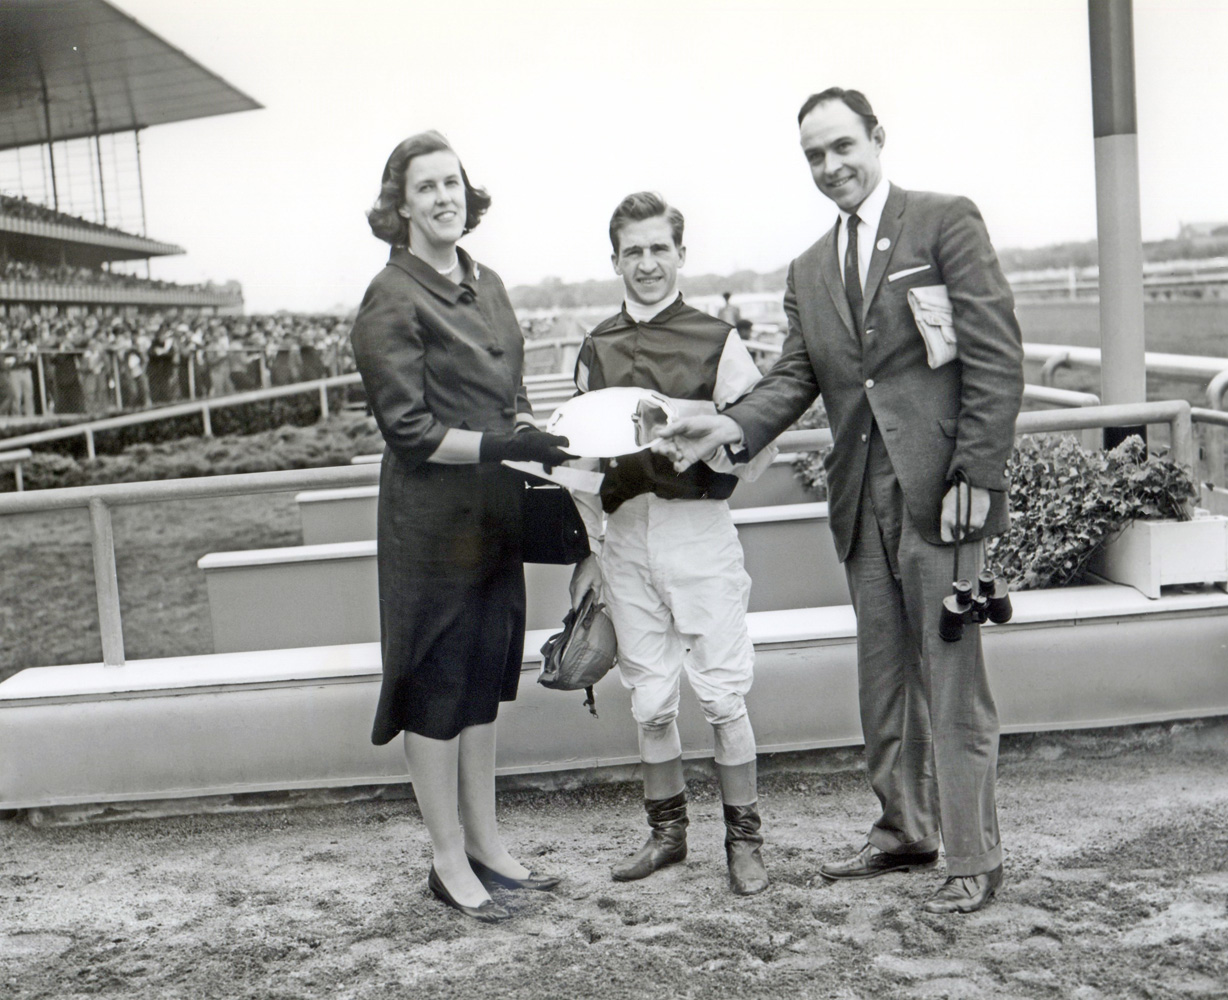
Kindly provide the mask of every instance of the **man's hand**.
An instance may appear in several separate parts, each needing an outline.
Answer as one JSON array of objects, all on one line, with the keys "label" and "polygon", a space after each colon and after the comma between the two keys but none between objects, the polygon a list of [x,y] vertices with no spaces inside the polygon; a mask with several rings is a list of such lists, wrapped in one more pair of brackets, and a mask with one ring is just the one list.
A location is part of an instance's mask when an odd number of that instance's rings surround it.
[{"label": "man's hand", "polygon": [[585,595],[590,589],[594,591],[596,599],[600,599],[603,585],[603,577],[598,557],[594,552],[576,564],[569,586],[572,609],[578,609]]},{"label": "man's hand", "polygon": [[[968,517],[969,485],[963,481],[950,487],[943,499],[941,512],[940,535],[944,542],[954,542],[957,522],[961,532]],[[973,532],[983,527],[987,518],[990,506],[990,490],[978,487],[971,487],[971,504],[970,527]]]},{"label": "man's hand", "polygon": [[696,462],[713,456],[720,447],[742,441],[742,429],[729,417],[721,415],[687,417],[671,422],[659,430],[659,436],[652,442],[652,450],[669,458],[677,472],[683,472]]}]

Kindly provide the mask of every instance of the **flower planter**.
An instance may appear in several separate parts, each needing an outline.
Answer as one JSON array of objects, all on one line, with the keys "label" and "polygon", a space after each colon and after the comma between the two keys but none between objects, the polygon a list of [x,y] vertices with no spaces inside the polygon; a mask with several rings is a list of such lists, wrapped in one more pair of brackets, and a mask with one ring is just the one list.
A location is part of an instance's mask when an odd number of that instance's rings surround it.
[{"label": "flower planter", "polygon": [[1162,586],[1185,584],[1228,584],[1228,516],[1200,516],[1188,521],[1156,520],[1134,520],[1094,556],[1089,566],[1093,573],[1108,580],[1132,586],[1149,598],[1158,598]]}]

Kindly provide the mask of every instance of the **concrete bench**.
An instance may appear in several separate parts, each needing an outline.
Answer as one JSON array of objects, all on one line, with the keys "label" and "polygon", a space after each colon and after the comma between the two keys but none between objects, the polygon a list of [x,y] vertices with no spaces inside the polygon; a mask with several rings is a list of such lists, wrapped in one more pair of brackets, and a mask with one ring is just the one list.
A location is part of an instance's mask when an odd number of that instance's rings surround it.
[{"label": "concrete bench", "polygon": [[[376,542],[362,539],[272,549],[211,553],[197,561],[206,576],[215,652],[222,652],[369,641],[379,639]],[[846,604],[849,599],[844,573],[837,561],[827,522],[827,504],[798,504],[733,511],[752,584],[750,610],[759,611]],[[570,567],[525,564],[528,628],[558,628],[569,606]],[[306,526],[311,511],[334,501],[328,500],[302,503]],[[371,497],[350,497],[340,502],[371,503]]]},{"label": "concrete bench", "polygon": [[[198,567],[205,572],[215,653],[375,641],[379,638],[378,584],[375,540],[365,540],[257,550],[211,553],[198,560]],[[572,567],[526,564],[526,620],[528,628],[558,630],[569,606],[568,589]]]},{"label": "concrete bench", "polygon": [[[378,496],[378,485],[339,489],[302,491],[295,496],[300,512],[304,544],[314,544],[371,539],[376,537],[376,512]],[[793,472],[792,462],[796,455],[780,455],[756,482],[739,484],[730,500],[730,506],[734,509],[812,502],[813,497]],[[382,455],[358,456],[352,460],[352,464],[370,464],[380,461]]]},{"label": "concrete bench", "polygon": [[[135,661],[118,669],[96,664],[29,668],[0,684],[0,809],[380,784],[408,781],[399,740],[378,749],[368,742],[381,673],[377,643]],[[1015,621],[983,629],[986,654],[1004,732],[1098,727],[1228,714],[1228,668],[1225,656],[1228,596],[1216,590],[1148,600],[1129,587],[1108,585],[1015,594]],[[752,614],[749,622],[757,653],[755,684],[748,701],[762,753],[861,743],[856,696],[855,621],[848,605]],[[597,685],[598,719],[581,707],[582,694],[549,691],[534,683],[543,631],[527,634],[519,699],[501,709],[498,769],[502,774],[595,768],[637,761],[636,738],[627,695],[615,671]],[[679,718],[685,756],[711,756],[711,733],[688,692]]]}]

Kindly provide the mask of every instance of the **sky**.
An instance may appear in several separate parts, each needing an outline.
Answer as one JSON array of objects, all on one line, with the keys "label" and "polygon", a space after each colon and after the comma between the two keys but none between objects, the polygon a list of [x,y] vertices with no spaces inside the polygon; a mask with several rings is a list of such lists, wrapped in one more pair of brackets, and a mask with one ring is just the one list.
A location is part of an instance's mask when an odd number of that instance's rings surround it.
[{"label": "sky", "polygon": [[[568,281],[612,277],[606,233],[610,213],[627,192],[659,190],[687,216],[687,274],[778,269],[824,233],[836,211],[815,189],[798,145],[796,111],[807,95],[837,84],[866,92],[886,132],[884,175],[904,187],[966,194],[977,202],[998,247],[1025,247],[1095,237],[1095,177],[1086,0],[858,0],[854,4],[817,0],[430,0],[112,0],[118,7],[259,102],[265,109],[150,128],[141,137],[148,234],[186,247],[185,257],[154,260],[152,276],[174,281],[239,280],[250,312],[323,310],[355,305],[388,254],[364,220],[389,151],[406,136],[433,127],[447,134],[471,177],[494,197],[491,210],[463,245],[513,287],[554,276]],[[1217,0],[1134,0],[1142,229],[1146,241],[1175,236],[1180,221],[1228,220],[1228,59],[1228,4]]]}]

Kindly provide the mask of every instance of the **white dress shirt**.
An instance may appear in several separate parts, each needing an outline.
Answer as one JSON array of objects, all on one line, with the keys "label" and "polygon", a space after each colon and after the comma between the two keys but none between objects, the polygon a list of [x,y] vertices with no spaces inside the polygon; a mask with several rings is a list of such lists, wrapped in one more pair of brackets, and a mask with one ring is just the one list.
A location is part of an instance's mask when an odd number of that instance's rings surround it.
[{"label": "white dress shirt", "polygon": [[[858,264],[861,283],[863,291],[866,285],[871,258],[874,251],[880,219],[889,193],[889,184],[885,177],[880,177],[879,183],[855,210],[860,221],[858,229]],[[837,235],[837,248],[841,278],[843,282],[844,263],[848,242],[848,221],[850,213],[839,210],[840,224]]]}]

